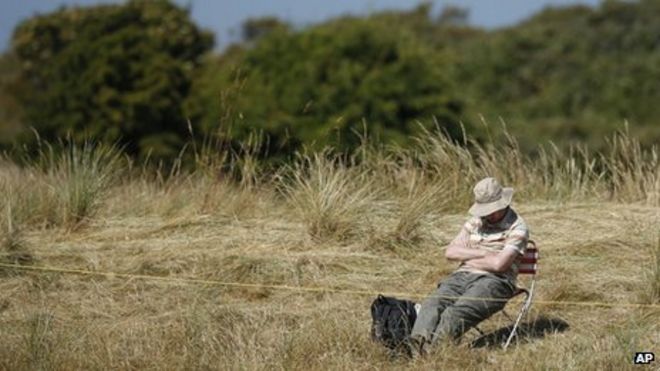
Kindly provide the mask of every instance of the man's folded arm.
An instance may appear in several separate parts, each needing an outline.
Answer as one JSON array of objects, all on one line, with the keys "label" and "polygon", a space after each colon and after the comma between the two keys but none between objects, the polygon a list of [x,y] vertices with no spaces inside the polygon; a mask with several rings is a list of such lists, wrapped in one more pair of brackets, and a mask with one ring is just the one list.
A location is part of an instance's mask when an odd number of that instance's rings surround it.
[{"label": "man's folded arm", "polygon": [[490,272],[495,273],[499,273],[506,272],[511,266],[520,254],[518,250],[511,248],[505,248],[498,252],[487,252],[484,257],[470,260],[465,262],[466,266]]},{"label": "man's folded arm", "polygon": [[487,254],[486,250],[471,248],[469,245],[469,232],[464,228],[463,228],[456,237],[447,247],[445,251],[445,256],[448,260],[464,262],[469,260],[481,258],[485,257]]}]

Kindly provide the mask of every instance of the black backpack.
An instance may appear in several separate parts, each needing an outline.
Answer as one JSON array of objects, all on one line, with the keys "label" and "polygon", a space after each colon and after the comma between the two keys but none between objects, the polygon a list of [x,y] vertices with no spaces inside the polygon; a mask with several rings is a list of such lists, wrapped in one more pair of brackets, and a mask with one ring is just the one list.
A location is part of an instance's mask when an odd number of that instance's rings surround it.
[{"label": "black backpack", "polygon": [[417,316],[414,302],[378,295],[371,305],[372,323],[371,332],[371,336],[374,341],[381,343],[391,350],[399,350],[410,334]]}]

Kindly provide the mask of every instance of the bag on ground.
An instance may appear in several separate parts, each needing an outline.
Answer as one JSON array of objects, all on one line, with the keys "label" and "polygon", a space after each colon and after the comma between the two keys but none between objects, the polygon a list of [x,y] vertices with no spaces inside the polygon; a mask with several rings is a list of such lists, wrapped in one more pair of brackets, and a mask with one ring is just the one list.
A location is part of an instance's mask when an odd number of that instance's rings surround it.
[{"label": "bag on ground", "polygon": [[410,334],[417,316],[415,308],[415,303],[407,300],[402,300],[391,297],[380,295],[373,301],[371,308],[372,319],[371,336],[373,340],[380,343],[393,350],[398,348],[407,338]]}]

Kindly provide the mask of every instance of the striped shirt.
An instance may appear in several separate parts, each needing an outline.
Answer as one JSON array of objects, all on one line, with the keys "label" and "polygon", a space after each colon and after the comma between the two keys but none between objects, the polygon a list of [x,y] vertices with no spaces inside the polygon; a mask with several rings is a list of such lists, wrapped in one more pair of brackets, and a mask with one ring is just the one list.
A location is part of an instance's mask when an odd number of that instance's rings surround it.
[{"label": "striped shirt", "polygon": [[[528,228],[524,220],[510,207],[507,213],[502,220],[494,224],[490,224],[484,219],[477,217],[472,217],[466,221],[461,230],[452,243],[467,248],[472,248],[483,249],[491,251],[500,251],[504,249],[513,249],[518,252],[519,256],[505,273],[497,274],[509,279],[514,285],[518,272],[518,267],[520,263],[520,258],[524,255],[527,245],[529,237],[529,233]],[[458,269],[460,271],[468,271],[476,273],[488,273],[475,268],[465,266],[462,262]]]}]

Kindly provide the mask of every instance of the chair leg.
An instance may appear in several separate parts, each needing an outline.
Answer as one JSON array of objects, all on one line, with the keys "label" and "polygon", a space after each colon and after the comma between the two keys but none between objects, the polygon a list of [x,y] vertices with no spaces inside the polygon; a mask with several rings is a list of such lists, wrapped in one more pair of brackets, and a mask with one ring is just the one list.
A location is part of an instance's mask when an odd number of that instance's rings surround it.
[{"label": "chair leg", "polygon": [[530,308],[532,303],[532,299],[534,295],[535,286],[536,280],[536,276],[532,280],[529,290],[526,290],[526,297],[524,303],[516,320],[509,336],[506,342],[503,347],[506,350],[510,344],[511,340],[516,334],[517,329],[520,322],[523,317],[527,317]]},{"label": "chair leg", "polygon": [[512,329],[504,345],[503,344],[503,349],[506,350],[510,344],[514,336],[516,336],[517,329],[521,320],[528,312],[529,308],[531,304],[531,295],[527,295],[524,303],[516,319]]}]

